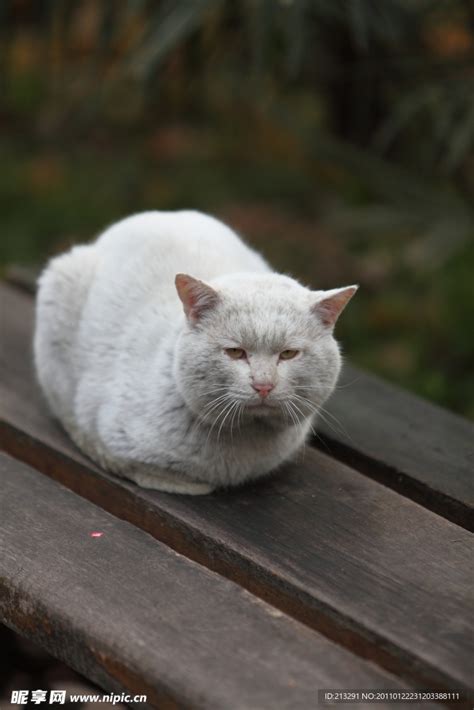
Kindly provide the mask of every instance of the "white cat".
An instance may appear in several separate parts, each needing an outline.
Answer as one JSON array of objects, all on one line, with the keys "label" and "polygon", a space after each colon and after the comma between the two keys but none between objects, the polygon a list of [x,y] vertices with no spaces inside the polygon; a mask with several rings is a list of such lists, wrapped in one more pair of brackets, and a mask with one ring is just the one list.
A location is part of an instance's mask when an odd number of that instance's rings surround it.
[{"label": "white cat", "polygon": [[191,211],[149,212],[128,217],[107,229],[93,244],[75,247],[50,262],[40,278],[34,347],[37,376],[51,409],[81,450],[102,466],[145,487],[170,492],[201,494],[266,475],[301,450],[318,410],[334,389],[341,365],[339,347],[333,337],[333,324],[358,286],[312,292],[288,276],[277,274],[229,228],[210,216]]}]

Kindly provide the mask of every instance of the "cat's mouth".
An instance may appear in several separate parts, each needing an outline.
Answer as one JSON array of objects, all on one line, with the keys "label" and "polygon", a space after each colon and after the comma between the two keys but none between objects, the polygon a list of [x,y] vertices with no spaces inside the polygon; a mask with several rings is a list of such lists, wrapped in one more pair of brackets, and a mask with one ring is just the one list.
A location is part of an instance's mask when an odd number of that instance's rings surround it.
[{"label": "cat's mouth", "polygon": [[254,408],[260,408],[265,407],[269,408],[273,408],[277,405],[273,402],[265,399],[260,399],[256,401],[252,400],[246,404],[247,407]]},{"label": "cat's mouth", "polygon": [[270,401],[264,400],[258,401],[252,401],[246,404],[245,407],[246,409],[251,411],[251,413],[258,415],[263,415],[275,413],[278,408],[279,410],[278,404]]}]

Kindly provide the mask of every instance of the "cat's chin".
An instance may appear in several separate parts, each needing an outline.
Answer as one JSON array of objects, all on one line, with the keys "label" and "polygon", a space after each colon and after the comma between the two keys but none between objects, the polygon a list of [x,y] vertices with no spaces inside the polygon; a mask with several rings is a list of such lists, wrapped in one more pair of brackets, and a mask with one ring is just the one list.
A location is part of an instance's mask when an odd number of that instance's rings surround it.
[{"label": "cat's chin", "polygon": [[250,403],[245,407],[245,411],[246,415],[253,417],[260,418],[266,418],[270,417],[275,418],[281,418],[281,410],[279,406],[272,404],[263,403]]}]

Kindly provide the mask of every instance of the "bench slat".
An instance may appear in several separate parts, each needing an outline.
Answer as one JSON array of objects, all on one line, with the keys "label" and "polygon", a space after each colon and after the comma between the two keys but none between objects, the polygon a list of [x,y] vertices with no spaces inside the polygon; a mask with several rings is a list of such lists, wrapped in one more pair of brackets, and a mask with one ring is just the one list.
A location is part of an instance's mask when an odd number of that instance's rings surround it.
[{"label": "bench slat", "polygon": [[[318,688],[403,688],[397,680],[259,600],[240,587],[181,556],[137,528],[119,520],[47,478],[4,454],[0,454],[0,478],[1,496],[0,615],[5,623],[32,639],[108,690],[148,695],[148,707],[170,708],[281,708],[306,710],[316,706]],[[99,538],[90,537],[96,531],[104,534]]]},{"label": "bench slat", "polygon": [[471,589],[471,536],[466,531],[319,452],[308,450],[304,462],[288,468],[267,482],[237,491],[196,499],[149,492],[93,468],[49,419],[33,383],[28,356],[32,305],[25,301],[22,315],[9,325],[9,355],[4,363],[0,412],[3,447],[111,512],[138,525],[181,552],[228,577],[353,650],[372,659],[400,675],[431,684],[457,688],[471,686],[472,635],[468,627]]},{"label": "bench slat", "polygon": [[352,466],[462,526],[474,531],[474,424],[361,370],[346,364],[339,388],[326,406],[331,416],[318,423],[318,431],[323,437],[323,444],[316,439],[314,443]]}]

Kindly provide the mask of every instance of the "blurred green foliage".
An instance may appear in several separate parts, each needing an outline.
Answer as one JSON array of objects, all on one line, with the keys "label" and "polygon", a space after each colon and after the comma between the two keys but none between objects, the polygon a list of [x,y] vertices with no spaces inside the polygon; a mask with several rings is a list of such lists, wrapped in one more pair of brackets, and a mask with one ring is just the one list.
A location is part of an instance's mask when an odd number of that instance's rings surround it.
[{"label": "blurred green foliage", "polygon": [[474,5],[471,0],[223,0],[127,0],[6,0],[0,7],[1,156],[0,189],[1,217],[0,264],[38,263],[75,242],[90,239],[108,224],[133,211],[192,207],[216,214],[241,232],[279,268],[321,288],[360,282],[362,287],[338,327],[346,353],[359,364],[459,412],[474,417],[474,256],[472,199],[474,191]]}]

